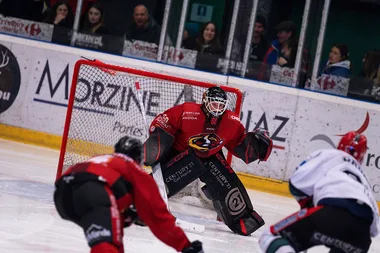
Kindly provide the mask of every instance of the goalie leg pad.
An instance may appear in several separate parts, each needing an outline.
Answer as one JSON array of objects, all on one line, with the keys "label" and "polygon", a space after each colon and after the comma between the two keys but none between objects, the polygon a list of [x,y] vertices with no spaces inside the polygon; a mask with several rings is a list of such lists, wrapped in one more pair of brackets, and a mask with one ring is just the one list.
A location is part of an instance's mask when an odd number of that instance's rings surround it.
[{"label": "goalie leg pad", "polygon": [[179,154],[164,164],[162,166],[162,172],[165,184],[167,188],[168,198],[169,198],[177,193],[202,175],[206,170],[202,162],[199,157],[197,157],[192,149],[189,149]]},{"label": "goalie leg pad", "polygon": [[213,202],[214,207],[218,215],[229,228],[234,232],[241,235],[249,235],[265,224],[265,222],[257,212],[253,210],[252,204],[246,190],[240,180],[229,165],[221,152],[213,156],[203,160],[205,161],[204,165],[208,170],[201,176],[201,180],[205,182],[207,186],[207,195]]}]

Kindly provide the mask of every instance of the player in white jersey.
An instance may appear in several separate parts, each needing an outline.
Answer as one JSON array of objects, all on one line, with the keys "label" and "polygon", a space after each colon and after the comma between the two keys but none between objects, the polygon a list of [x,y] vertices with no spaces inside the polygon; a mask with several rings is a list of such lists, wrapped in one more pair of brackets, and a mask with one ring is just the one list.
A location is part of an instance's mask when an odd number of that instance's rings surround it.
[{"label": "player in white jersey", "polygon": [[361,163],[367,150],[367,140],[364,135],[354,132],[349,132],[341,138],[337,149],[325,149],[316,151],[310,154],[308,158],[299,165],[291,177],[289,183],[290,192],[300,204],[301,210],[289,216],[266,229],[261,236],[259,242],[262,251],[266,253],[291,253],[300,252],[317,245],[324,245],[330,248],[330,253],[363,253],[368,252],[371,242],[371,237],[375,237],[379,232],[378,208],[367,178],[361,167]]}]

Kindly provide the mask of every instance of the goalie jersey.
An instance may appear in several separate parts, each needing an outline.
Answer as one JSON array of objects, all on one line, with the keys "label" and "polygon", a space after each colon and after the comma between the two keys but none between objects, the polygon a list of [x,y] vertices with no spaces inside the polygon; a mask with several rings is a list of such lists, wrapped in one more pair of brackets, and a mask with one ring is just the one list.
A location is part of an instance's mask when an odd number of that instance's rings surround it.
[{"label": "goalie jersey", "polygon": [[367,210],[372,211],[371,215],[372,221],[370,234],[374,237],[379,233],[379,225],[378,208],[377,203],[372,193],[370,184],[358,161],[350,155],[340,150],[330,149],[323,149],[311,153],[308,158],[297,167],[290,179],[290,190],[297,200],[307,197],[311,197],[314,206],[321,205],[329,205],[327,203],[341,207],[350,209],[352,203],[360,209],[363,206]]},{"label": "goalie jersey", "polygon": [[186,102],[182,104],[169,109],[155,118],[150,127],[150,133],[152,133],[156,127],[159,127],[174,137],[175,139],[173,146],[177,151],[182,152],[188,149],[189,146],[195,149],[198,156],[203,158],[212,156],[220,151],[224,147],[225,147],[236,156],[234,148],[243,141],[246,135],[244,126],[242,125],[238,116],[238,115],[227,109],[223,115],[208,122],[200,104],[190,102]]}]

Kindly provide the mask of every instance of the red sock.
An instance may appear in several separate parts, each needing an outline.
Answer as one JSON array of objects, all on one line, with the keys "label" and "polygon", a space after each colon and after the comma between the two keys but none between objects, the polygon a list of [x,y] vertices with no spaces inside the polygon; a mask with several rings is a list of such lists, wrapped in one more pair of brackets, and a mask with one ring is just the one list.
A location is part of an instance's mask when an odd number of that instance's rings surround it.
[{"label": "red sock", "polygon": [[117,247],[114,245],[110,243],[105,242],[101,242],[103,243],[97,244],[91,248],[91,253],[120,253]]}]

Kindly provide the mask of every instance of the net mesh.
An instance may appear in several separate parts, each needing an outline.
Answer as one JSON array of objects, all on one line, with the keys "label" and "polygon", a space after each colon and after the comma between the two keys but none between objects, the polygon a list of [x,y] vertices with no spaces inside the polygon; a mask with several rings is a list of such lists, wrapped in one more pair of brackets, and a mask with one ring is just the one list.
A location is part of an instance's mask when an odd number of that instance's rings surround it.
[{"label": "net mesh", "polygon": [[[70,122],[66,121],[67,136],[66,149],[61,151],[64,155],[60,165],[64,170],[73,164],[84,161],[92,156],[113,152],[113,146],[119,138],[126,135],[136,138],[144,142],[148,136],[148,128],[155,116],[174,106],[187,101],[193,101],[201,104],[203,92],[208,88],[204,86],[193,85],[189,82],[176,82],[129,73],[125,71],[109,71],[106,64],[102,67],[80,64],[77,76],[73,78],[76,84],[71,112]],[[237,93],[227,92],[229,101],[228,110],[236,111]],[[185,195],[194,195],[195,186],[187,189]],[[136,81],[141,86],[140,90],[136,90]],[[142,101],[144,109],[140,106]]]}]

